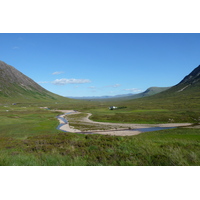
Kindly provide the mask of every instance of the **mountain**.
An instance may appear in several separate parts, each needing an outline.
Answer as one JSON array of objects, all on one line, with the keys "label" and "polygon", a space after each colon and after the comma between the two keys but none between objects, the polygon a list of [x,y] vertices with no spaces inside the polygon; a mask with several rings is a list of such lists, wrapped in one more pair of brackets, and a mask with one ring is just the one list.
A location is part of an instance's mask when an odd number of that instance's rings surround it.
[{"label": "mountain", "polygon": [[[147,99],[166,98],[170,97],[171,98],[178,98],[176,99],[185,98],[185,99],[192,98],[200,98],[200,65],[194,69],[191,73],[183,78],[179,83],[174,86],[169,88],[166,90],[156,94]],[[151,92],[147,92],[150,94],[151,94]],[[148,90],[144,92],[144,93],[148,91],[149,89]]]},{"label": "mountain", "polygon": [[0,61],[0,101],[15,100],[20,101],[18,100],[23,100],[40,99],[51,100],[56,99],[61,97],[48,91],[39,85],[31,79],[13,67],[9,65],[2,61]]},{"label": "mountain", "polygon": [[132,95],[126,98],[130,99],[135,99],[145,97],[154,95],[162,92],[169,89],[171,87],[151,87],[149,88],[143,92],[138,94],[137,94]]},{"label": "mountain", "polygon": [[120,100],[128,100],[137,99],[150,96],[157,94],[169,89],[171,87],[151,87],[149,88],[143,92],[142,93],[134,94],[129,94],[125,96],[125,95],[123,96],[119,96],[121,95],[116,96],[113,98],[111,99]]},{"label": "mountain", "polygon": [[[191,73],[183,78],[179,83],[168,90],[169,95],[170,94],[174,94],[174,96],[177,92],[177,95],[182,93],[185,94],[192,95],[193,92],[194,93],[200,94],[199,92],[200,90],[200,65],[194,69]],[[196,94],[193,94],[194,95]]]},{"label": "mountain", "polygon": [[88,96],[78,97],[68,96],[68,98],[76,99],[80,99],[84,100],[89,99],[89,100],[93,99],[91,100],[96,99],[104,99],[113,98],[124,97],[131,96],[134,94],[130,93],[128,94],[117,95],[111,96]]},{"label": "mountain", "polygon": [[[191,73],[185,76],[179,83],[168,89],[164,91],[154,95],[146,97],[146,98],[135,99],[129,100],[130,105],[141,108],[146,107],[144,108],[158,109],[158,108],[162,109],[166,108],[167,109],[177,109],[181,110],[182,109],[186,109],[191,111],[196,112],[200,109],[200,66],[196,67]],[[190,112],[191,116],[192,118],[192,112],[191,114]]]},{"label": "mountain", "polygon": [[189,85],[199,84],[200,82],[200,65],[197,67],[188,75],[179,83],[179,85],[184,84],[191,84]]},{"label": "mountain", "polygon": [[128,94],[124,94],[112,96],[96,96],[80,97],[73,97],[69,96],[69,98],[77,99],[88,100],[96,100],[100,99],[109,100],[114,100],[112,99],[117,100],[115,99],[120,100],[135,99],[144,97],[153,95],[161,92],[166,90],[170,88],[171,87],[151,87],[149,88],[145,91],[141,93],[135,94],[130,93]]}]

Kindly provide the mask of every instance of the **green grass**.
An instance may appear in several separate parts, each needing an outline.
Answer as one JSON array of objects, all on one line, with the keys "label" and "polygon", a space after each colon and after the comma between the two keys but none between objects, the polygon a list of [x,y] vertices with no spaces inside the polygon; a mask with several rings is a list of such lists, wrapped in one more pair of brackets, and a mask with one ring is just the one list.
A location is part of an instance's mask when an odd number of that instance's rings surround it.
[{"label": "green grass", "polygon": [[[187,85],[181,84],[166,91],[153,96],[132,100],[134,99],[127,100],[126,98],[103,100],[88,101],[88,100],[83,101],[65,98],[43,90],[39,91],[32,88],[32,90],[27,90],[15,84],[11,84],[3,75],[4,81],[3,89],[0,93],[0,165],[5,166],[69,166],[73,165],[90,166],[135,166],[193,166],[200,166],[200,129],[175,128],[175,129],[144,133],[134,136],[123,137],[117,136],[95,135],[85,135],[68,133],[64,133],[56,129],[58,122],[56,116],[60,113],[39,109],[39,107],[47,107],[51,109],[72,109],[80,111],[84,113],[92,113],[92,120],[105,122],[128,123],[176,123],[181,122],[200,123],[200,83],[197,82],[181,92],[177,92]],[[71,117],[72,122],[71,124],[84,130],[100,128],[95,125],[83,123],[79,123],[78,116]],[[120,109],[109,111],[108,106],[113,106],[122,107]],[[16,102],[18,105],[11,105]]]},{"label": "green grass", "polygon": [[[187,122],[198,123],[200,118],[200,105],[197,96],[188,96],[182,99],[170,96],[164,102],[162,98],[145,98],[136,100],[108,102],[104,101],[92,101],[66,100],[54,101],[40,100],[17,102],[17,105],[10,105],[15,102],[10,102],[0,105],[0,165],[7,166],[74,166],[127,166],[163,166],[167,165],[172,166],[200,166],[200,129],[187,129],[181,128],[145,133],[135,136],[122,137],[118,136],[92,135],[85,135],[68,133],[64,133],[56,129],[58,122],[56,116],[60,113],[39,109],[40,106],[46,106],[51,109],[72,109],[92,113],[92,119],[98,121],[128,123],[157,123],[180,122]],[[107,108],[112,105],[125,108],[111,111]],[[86,130],[92,126],[91,124],[77,124]]]},{"label": "green grass", "polygon": [[174,110],[160,109],[143,109],[141,110],[128,108],[123,110],[109,110],[106,108],[98,109],[100,108],[96,109],[92,109],[89,111],[93,114],[91,117],[92,120],[97,121],[105,122],[124,123],[146,123],[150,124],[163,123],[182,123],[186,122],[191,123],[198,123],[200,119],[200,110],[198,109],[178,109]]},{"label": "green grass", "polygon": [[54,133],[55,133],[55,127],[59,124],[56,118],[56,113],[52,112],[49,112],[45,110],[33,108],[25,108],[7,107],[5,108],[10,110],[8,112],[3,110],[0,111],[0,137],[24,138],[28,137],[32,135],[40,135],[48,133],[47,132],[47,130],[49,134]]},{"label": "green grass", "polygon": [[72,166],[70,165],[92,166],[139,166],[196,166],[200,165],[200,129],[187,129],[179,128],[181,129],[159,131],[155,132],[144,133],[137,136],[125,137],[97,135],[85,135],[66,133],[36,136],[29,137],[25,140],[9,139],[9,141],[2,137],[0,141],[1,146],[0,157],[0,165],[14,165],[59,166]]}]

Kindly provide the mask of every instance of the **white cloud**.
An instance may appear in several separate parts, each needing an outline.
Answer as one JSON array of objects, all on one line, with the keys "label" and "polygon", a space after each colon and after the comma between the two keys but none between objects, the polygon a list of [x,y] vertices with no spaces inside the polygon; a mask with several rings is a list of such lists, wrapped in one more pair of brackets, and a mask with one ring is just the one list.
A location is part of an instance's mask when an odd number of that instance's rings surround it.
[{"label": "white cloud", "polygon": [[52,75],[57,75],[65,73],[61,71],[59,72],[58,70],[57,72],[53,72]]},{"label": "white cloud", "polygon": [[126,91],[132,92],[133,93],[137,93],[142,92],[144,91],[136,88],[132,88],[130,89],[123,89]]},{"label": "white cloud", "polygon": [[57,79],[51,83],[55,84],[53,85],[59,85],[74,84],[79,84],[88,83],[92,82],[88,79],[68,79],[62,78],[64,79]]}]

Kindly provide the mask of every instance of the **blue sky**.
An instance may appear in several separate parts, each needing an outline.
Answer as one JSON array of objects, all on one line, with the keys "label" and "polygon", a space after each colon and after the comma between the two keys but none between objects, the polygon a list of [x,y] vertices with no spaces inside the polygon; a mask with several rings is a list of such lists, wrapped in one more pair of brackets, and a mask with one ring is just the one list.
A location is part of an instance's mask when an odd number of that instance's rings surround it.
[{"label": "blue sky", "polygon": [[26,33],[10,33],[8,34],[0,33],[0,60],[1,60],[11,65],[32,79],[46,89],[57,94],[64,96],[95,96],[137,93],[141,92],[152,86],[165,87],[175,85],[200,64],[200,34],[187,34],[179,33],[175,34],[153,33],[80,33]]}]

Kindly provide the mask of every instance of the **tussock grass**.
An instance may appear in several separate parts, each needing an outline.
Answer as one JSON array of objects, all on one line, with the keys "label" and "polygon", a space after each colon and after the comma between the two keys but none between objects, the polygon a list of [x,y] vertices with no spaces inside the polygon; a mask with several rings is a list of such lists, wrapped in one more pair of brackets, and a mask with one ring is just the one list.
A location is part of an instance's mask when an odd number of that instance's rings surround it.
[{"label": "tussock grass", "polygon": [[200,129],[188,129],[178,128],[180,129],[158,131],[154,132],[144,133],[137,136],[123,137],[117,136],[95,135],[83,135],[68,133],[64,133],[45,135],[32,136],[22,140],[16,139],[6,139],[1,138],[0,161],[0,165],[22,165],[51,166],[69,166],[73,165],[78,166],[134,166],[132,165],[141,166],[191,166],[200,165]]}]

